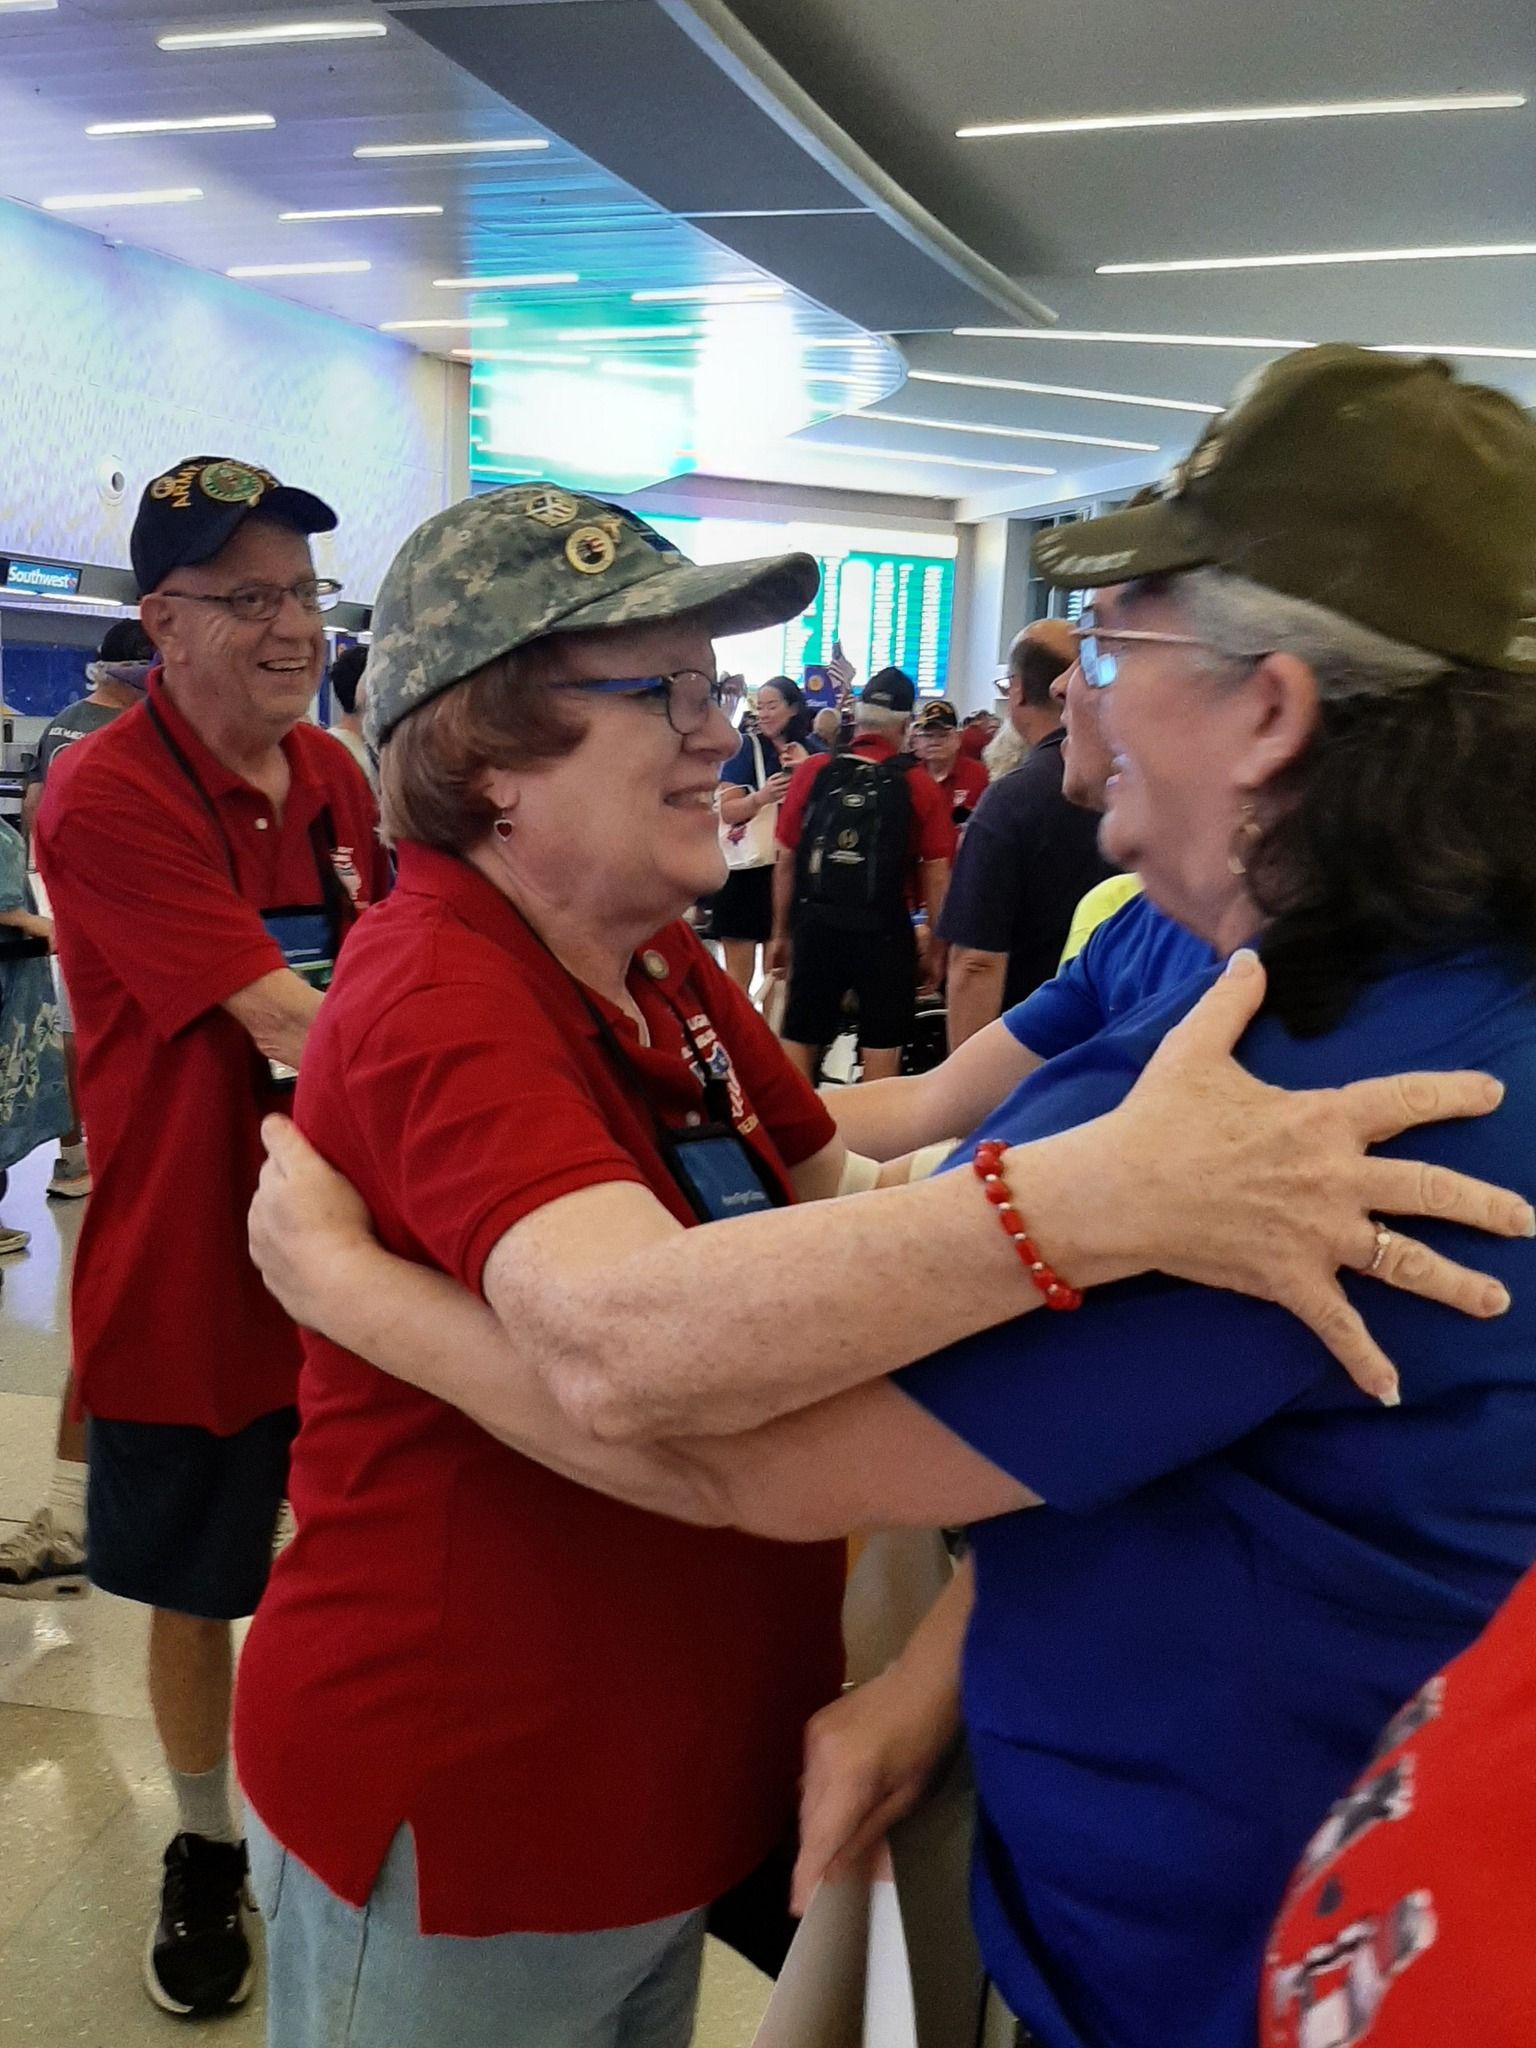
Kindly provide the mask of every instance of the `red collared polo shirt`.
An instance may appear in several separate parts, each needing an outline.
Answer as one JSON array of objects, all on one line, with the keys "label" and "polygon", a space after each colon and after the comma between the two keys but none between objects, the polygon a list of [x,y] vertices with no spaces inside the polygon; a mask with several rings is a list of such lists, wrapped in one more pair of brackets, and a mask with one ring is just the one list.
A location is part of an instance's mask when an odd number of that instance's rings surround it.
[{"label": "red collared polo shirt", "polygon": [[[361,1906],[398,1828],[414,1831],[422,1932],[469,1936],[589,1930],[642,1923],[705,1904],[748,1874],[793,1825],[803,1723],[840,1685],[842,1544],[787,1544],[669,1521],[574,1484],[493,1439],[458,1411],[307,1332],[291,1490],[300,1533],[278,1562],[241,1660],[235,1719],[240,1781],[268,1829],[339,1897]],[[308,1045],[295,1110],[302,1129],[362,1192],[384,1245],[479,1290],[486,1257],[508,1228],[541,1206],[586,1186],[623,1179],[650,1188],[683,1224],[695,1221],[659,1155],[652,1116],[675,1128],[701,1112],[703,1090],[681,1028],[728,1090],[733,1124],[775,1181],[832,1140],[834,1124],[748,1002],[680,923],[642,948],[628,979],[651,1043],[616,1009],[596,1002],[625,1049],[622,1069],[573,983],[489,882],[460,860],[407,844],[395,893],[354,934]],[[733,1343],[729,1301],[719,1303],[718,1343]]]},{"label": "red collared polo shirt", "polygon": [[389,882],[371,791],[350,756],[323,730],[301,723],[283,741],[292,781],[281,821],[265,796],[215,759],[155,679],[150,698],[171,743],[141,704],[53,764],[37,825],[37,856],[57,922],[59,953],[75,1010],[82,1113],[89,1134],[94,1191],[81,1226],[72,1291],[74,1370],[82,1407],[102,1419],[195,1425],[225,1436],[293,1402],[299,1359],[297,1332],[266,1291],[247,1254],[246,1215],[261,1165],[260,1118],[281,1103],[245,1030],[219,1005],[285,962],[259,911],[321,901],[322,885],[311,827],[329,810],[334,869],[358,909],[384,892]]}]

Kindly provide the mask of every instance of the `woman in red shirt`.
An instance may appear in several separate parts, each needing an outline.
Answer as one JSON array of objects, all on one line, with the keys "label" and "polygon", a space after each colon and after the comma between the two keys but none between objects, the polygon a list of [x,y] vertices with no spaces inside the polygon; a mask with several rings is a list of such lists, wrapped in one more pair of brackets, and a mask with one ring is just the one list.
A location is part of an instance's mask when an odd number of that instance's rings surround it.
[{"label": "woman in red shirt", "polygon": [[[689,2038],[704,1907],[754,1870],[791,1829],[803,1722],[838,1689],[841,1545],[771,1541],[726,1527],[723,1494],[686,1450],[626,1445],[633,1408],[740,1428],[863,1382],[1040,1303],[968,1175],[882,1191],[818,1217],[792,1205],[869,1179],[751,1007],[678,918],[721,879],[714,790],[734,742],[709,640],[794,615],[815,590],[809,557],[696,569],[633,516],[542,483],[480,497],[427,521],[392,565],[375,612],[368,709],[399,886],[358,923],[306,1048],[295,1118],[371,1209],[384,1254],[499,1329],[515,1350],[464,1345],[452,1316],[398,1318],[348,1253],[331,1276],[361,1319],[348,1348],[308,1335],[291,1490],[298,1526],[245,1646],[235,1737],[268,1940],[272,2048],[683,2048]],[[1252,1012],[1259,972],[1225,982],[1112,1117],[1010,1155],[1007,1171],[1051,1258],[1084,1283],[1156,1266],[1268,1291],[1321,1323],[1333,1313],[1338,1262],[1369,1259],[1379,1165],[1359,1156],[1397,1098],[1376,1082],[1322,1101],[1265,1089],[1219,1058]],[[1385,1364],[1350,1328],[1343,1338],[1364,1378]],[[1471,1081],[1426,1112],[1484,1101]],[[503,1441],[475,1426],[494,1407]]]}]

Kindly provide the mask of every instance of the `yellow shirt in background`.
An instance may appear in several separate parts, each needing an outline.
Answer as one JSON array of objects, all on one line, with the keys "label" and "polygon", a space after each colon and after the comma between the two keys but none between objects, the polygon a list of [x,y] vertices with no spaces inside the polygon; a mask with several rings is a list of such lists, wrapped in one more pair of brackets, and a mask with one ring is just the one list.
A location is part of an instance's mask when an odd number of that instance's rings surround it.
[{"label": "yellow shirt in background", "polygon": [[1060,962],[1063,967],[1079,952],[1096,928],[1142,891],[1140,878],[1132,873],[1107,877],[1087,893],[1077,905]]}]

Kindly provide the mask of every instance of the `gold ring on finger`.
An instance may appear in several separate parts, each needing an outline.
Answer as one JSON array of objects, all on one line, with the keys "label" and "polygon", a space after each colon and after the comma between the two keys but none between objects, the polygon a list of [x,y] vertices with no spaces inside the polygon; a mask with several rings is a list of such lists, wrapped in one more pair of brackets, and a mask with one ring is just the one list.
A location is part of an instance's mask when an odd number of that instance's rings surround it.
[{"label": "gold ring on finger", "polygon": [[1393,1233],[1378,1221],[1374,1223],[1375,1235],[1375,1247],[1373,1255],[1368,1264],[1357,1269],[1365,1275],[1373,1275],[1379,1272],[1382,1266],[1387,1252],[1393,1240]]}]

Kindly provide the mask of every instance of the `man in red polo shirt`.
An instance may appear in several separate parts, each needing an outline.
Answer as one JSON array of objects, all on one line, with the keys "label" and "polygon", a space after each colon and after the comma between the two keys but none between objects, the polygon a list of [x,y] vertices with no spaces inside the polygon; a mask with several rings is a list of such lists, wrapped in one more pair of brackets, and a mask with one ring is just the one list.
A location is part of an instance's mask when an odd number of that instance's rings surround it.
[{"label": "man in red polo shirt", "polygon": [[859,696],[852,745],[844,756],[816,756],[799,767],[779,809],[774,887],[774,937],[767,954],[770,971],[789,969],[789,989],[782,1034],[786,1053],[799,1071],[814,1080],[826,1048],[843,1028],[843,1005],[849,993],[857,999],[864,1079],[894,1077],[914,1027],[919,969],[910,905],[925,907],[929,933],[935,933],[957,841],[947,802],[931,774],[902,751],[915,701],[915,686],[905,673],[890,667],[872,677]]},{"label": "man in red polo shirt", "polygon": [[240,1913],[246,1859],[229,1797],[230,1622],[252,1612],[265,1586],[294,1427],[299,1339],[248,1260],[245,1219],[261,1163],[260,1119],[283,1102],[344,930],[388,884],[372,796],[357,765],[305,716],[324,667],[321,601],[337,587],[316,578],[307,537],[337,524],[324,502],[235,460],[195,456],[151,482],[130,539],[144,625],[160,654],[145,703],[55,764],[37,822],[37,854],[57,915],[64,969],[75,1001],[83,1108],[91,1129],[96,1193],[80,1232],[71,1305],[78,1399],[90,1419],[89,1570],[96,1585],[151,1608],[148,1687],[180,1814],[146,1959],[145,1986],[159,2007],[180,2014],[219,2012],[249,1995],[252,1960]]},{"label": "man in red polo shirt", "polygon": [[962,751],[962,735],[955,706],[942,698],[925,703],[912,724],[912,748],[950,805],[952,820],[958,831],[963,828],[988,787],[989,775],[981,760]]}]

